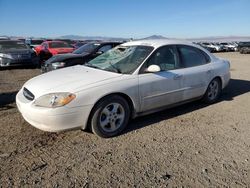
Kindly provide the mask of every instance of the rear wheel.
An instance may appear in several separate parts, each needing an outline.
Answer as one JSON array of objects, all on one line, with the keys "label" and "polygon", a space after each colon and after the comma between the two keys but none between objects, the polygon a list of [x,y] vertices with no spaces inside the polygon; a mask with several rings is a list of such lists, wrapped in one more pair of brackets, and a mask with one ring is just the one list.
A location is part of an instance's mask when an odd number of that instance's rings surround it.
[{"label": "rear wheel", "polygon": [[109,97],[102,100],[94,107],[92,115],[90,120],[91,126],[92,131],[97,135],[104,138],[107,138],[115,136],[122,132],[128,123],[130,114],[130,111],[129,106],[126,100],[119,96],[115,95]]},{"label": "rear wheel", "polygon": [[216,78],[212,80],[209,84],[206,92],[203,98],[204,102],[205,102],[209,104],[213,103],[217,101],[221,94],[222,87],[221,85],[221,81],[217,78]]}]

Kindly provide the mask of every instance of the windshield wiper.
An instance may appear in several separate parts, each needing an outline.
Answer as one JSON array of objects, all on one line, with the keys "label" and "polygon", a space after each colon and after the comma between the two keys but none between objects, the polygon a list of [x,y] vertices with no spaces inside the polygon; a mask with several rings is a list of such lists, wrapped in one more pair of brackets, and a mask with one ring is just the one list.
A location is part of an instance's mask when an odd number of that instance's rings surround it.
[{"label": "windshield wiper", "polygon": [[112,64],[111,62],[108,62],[114,70],[118,73],[122,73],[120,69]]},{"label": "windshield wiper", "polygon": [[100,67],[94,65],[89,63],[85,63],[84,65],[88,67],[100,69]]}]

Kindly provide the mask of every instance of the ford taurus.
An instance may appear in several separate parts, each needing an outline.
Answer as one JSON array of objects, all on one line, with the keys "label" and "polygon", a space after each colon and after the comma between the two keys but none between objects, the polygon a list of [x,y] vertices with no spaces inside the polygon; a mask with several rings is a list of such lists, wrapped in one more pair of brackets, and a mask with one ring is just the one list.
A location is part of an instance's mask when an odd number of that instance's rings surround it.
[{"label": "ford taurus", "polygon": [[169,40],[143,40],[124,43],[106,52],[84,65],[79,65],[50,72],[33,78],[25,83],[16,96],[16,101],[18,108],[25,120],[37,128],[45,131],[49,131],[53,132],[76,128],[83,129],[89,128],[97,135],[103,137],[111,137],[120,134],[126,126],[131,118],[155,112],[164,108],[184,103],[193,100],[201,99],[208,103],[215,103],[223,90],[230,80],[230,65],[228,61],[223,59],[219,59],[200,46],[185,41]]}]

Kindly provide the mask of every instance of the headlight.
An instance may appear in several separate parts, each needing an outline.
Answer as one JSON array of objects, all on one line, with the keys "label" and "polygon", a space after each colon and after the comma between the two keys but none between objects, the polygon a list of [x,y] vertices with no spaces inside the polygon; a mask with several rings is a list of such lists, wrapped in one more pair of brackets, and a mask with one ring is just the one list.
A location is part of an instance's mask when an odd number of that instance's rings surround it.
[{"label": "headlight", "polygon": [[0,53],[0,57],[5,58],[13,59],[11,55],[9,54]]},{"label": "headlight", "polygon": [[43,107],[54,108],[63,106],[69,103],[74,99],[76,98],[76,95],[71,93],[63,92],[65,93],[53,93],[45,95],[44,95],[40,97],[36,100],[35,100],[34,104],[37,106]]},{"label": "headlight", "polygon": [[52,67],[56,69],[56,68],[60,68],[65,66],[65,62],[54,62],[56,63],[52,63]]}]

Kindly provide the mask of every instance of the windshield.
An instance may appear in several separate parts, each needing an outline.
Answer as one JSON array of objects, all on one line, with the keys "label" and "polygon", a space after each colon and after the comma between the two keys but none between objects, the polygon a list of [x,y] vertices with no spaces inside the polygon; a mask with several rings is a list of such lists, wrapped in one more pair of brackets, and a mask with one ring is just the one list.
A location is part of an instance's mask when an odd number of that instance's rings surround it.
[{"label": "windshield", "polygon": [[144,46],[119,46],[117,47],[112,49],[92,60],[88,63],[84,65],[108,71],[110,71],[125,74],[132,74],[145,59],[152,51],[154,47]]},{"label": "windshield", "polygon": [[49,48],[72,48],[72,46],[65,42],[50,42],[49,44]]},{"label": "windshield", "polygon": [[4,41],[0,42],[0,51],[5,50],[20,49],[29,49],[29,47],[25,44],[23,42],[13,41]]},{"label": "windshield", "polygon": [[99,48],[97,47],[101,45],[98,43],[89,43],[87,44],[86,44],[77,49],[78,50],[73,51],[74,54],[81,54],[85,52],[87,53],[91,53],[97,48]]}]

